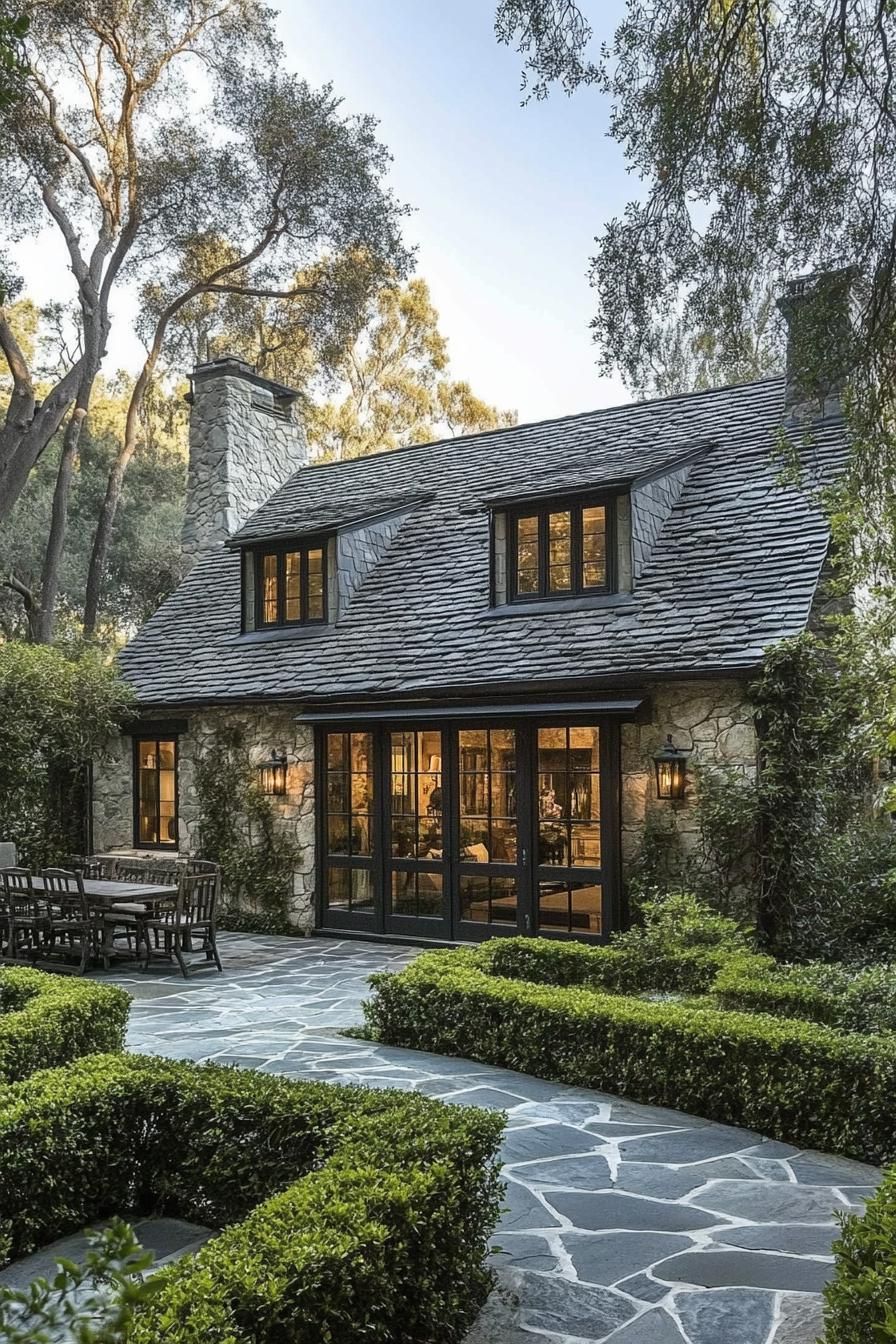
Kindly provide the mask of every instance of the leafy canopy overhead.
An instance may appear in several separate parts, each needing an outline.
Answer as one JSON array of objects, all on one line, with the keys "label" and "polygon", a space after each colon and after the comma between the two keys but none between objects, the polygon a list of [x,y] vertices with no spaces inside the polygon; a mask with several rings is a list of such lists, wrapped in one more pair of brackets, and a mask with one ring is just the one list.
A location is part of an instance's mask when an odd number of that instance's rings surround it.
[{"label": "leafy canopy overhead", "polygon": [[[670,317],[684,297],[686,319],[694,329],[716,332],[718,341],[735,345],[752,297],[770,276],[776,291],[801,272],[855,266],[855,346],[848,408],[855,442],[847,488],[849,539],[877,579],[893,572],[896,530],[896,445],[893,433],[893,367],[896,333],[896,18],[893,5],[862,0],[629,0],[625,19],[592,59],[592,34],[581,7],[570,0],[501,0],[497,10],[497,36],[517,47],[539,94],[558,80],[569,93],[581,83],[597,82],[612,100],[610,131],[642,186],[637,198],[603,228],[591,271],[600,304],[593,325],[605,368],[618,367],[634,387],[646,383],[656,354],[657,318]],[[802,360],[823,369],[830,336],[822,325],[806,335]]]},{"label": "leafy canopy overhead", "polygon": [[[222,297],[241,294],[287,299],[310,289],[295,282],[297,272],[320,264],[323,257],[352,258],[352,267],[334,265],[315,278],[314,297],[327,308],[356,307],[359,292],[368,295],[389,275],[402,275],[410,262],[399,233],[403,212],[383,182],[390,161],[371,117],[347,117],[329,85],[316,90],[283,69],[271,9],[255,0],[34,0],[30,10],[24,95],[8,112],[0,142],[0,244],[51,223],[63,237],[77,287],[81,349],[41,400],[35,394],[33,372],[14,338],[2,304],[15,292],[15,277],[0,277],[0,347],[13,378],[13,391],[0,433],[0,518],[9,511],[80,387],[99,365],[111,327],[111,297],[121,280],[152,281],[160,301],[149,357],[154,364],[172,314],[200,293]],[[195,266],[183,285],[184,254],[200,255],[202,239],[223,236],[229,255]]]}]

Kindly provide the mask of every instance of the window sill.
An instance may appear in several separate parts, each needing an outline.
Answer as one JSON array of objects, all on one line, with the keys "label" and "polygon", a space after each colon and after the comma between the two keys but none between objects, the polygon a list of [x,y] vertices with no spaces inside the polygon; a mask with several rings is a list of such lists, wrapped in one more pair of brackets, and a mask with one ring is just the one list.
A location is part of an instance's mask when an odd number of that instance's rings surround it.
[{"label": "window sill", "polygon": [[505,603],[492,607],[486,614],[486,619],[563,613],[630,606],[635,603],[635,595],[630,592],[616,592],[590,596],[586,595],[519,602]]}]

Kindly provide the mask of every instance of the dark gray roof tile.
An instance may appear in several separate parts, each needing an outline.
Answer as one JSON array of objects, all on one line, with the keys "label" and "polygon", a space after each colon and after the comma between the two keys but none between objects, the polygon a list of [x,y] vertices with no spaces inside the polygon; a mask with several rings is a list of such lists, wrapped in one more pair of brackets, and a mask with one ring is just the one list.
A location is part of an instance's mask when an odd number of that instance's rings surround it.
[{"label": "dark gray roof tile", "polygon": [[[121,665],[144,703],[210,702],[266,696],[293,698],[427,690],[463,685],[668,674],[755,666],[765,645],[803,630],[828,543],[828,527],[812,489],[828,481],[846,454],[842,421],[817,424],[810,445],[794,435],[808,477],[802,488],[780,484],[777,445],[783,407],[783,382],[774,380],[637,404],[301,470],[254,515],[238,535],[244,539],[340,526],[392,507],[409,509],[390,547],[371,570],[337,626],[302,631],[296,638],[255,643],[239,640],[239,553],[223,548],[203,559],[124,651]],[[489,517],[480,504],[493,497],[645,474],[696,447],[703,447],[640,575],[633,601],[622,606],[491,617],[489,610]]]}]

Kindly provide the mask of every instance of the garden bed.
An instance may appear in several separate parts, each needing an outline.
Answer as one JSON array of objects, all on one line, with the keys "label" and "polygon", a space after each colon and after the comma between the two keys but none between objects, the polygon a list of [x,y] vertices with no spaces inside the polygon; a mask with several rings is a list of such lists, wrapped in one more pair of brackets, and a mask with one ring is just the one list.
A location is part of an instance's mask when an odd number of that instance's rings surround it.
[{"label": "garden bed", "polygon": [[140,1311],[126,1338],[132,1343],[206,1344],[209,1339],[236,1341],[324,1340],[344,1344],[363,1338],[455,1342],[473,1321],[490,1283],[484,1260],[501,1201],[496,1157],[503,1117],[406,1095],[299,1082],[256,1073],[131,1056],[106,1055],[37,1075],[0,1093],[0,1249],[13,1259],[112,1214],[161,1215],[224,1230],[192,1257],[160,1272],[161,1288]]},{"label": "garden bed", "polygon": [[[651,1002],[635,995],[672,986],[690,993],[708,990],[721,970],[739,960],[742,973],[768,966],[767,959],[703,949],[685,949],[677,977],[669,973],[672,951],[651,972],[643,951],[508,939],[478,948],[424,954],[398,975],[373,976],[374,998],[364,1007],[369,1028],[384,1043],[474,1059],[569,1084],[591,1088],[749,1128],[803,1147],[832,1151],[877,1164],[896,1158],[892,1100],[896,1092],[896,1038],[848,1033],[812,1022],[688,1003]],[[605,990],[606,977],[612,977],[613,993]]]},{"label": "garden bed", "polygon": [[0,1082],[20,1081],[38,1070],[61,1065],[86,1054],[122,1050],[131,997],[122,989],[85,980],[45,973],[29,968],[0,968]]}]

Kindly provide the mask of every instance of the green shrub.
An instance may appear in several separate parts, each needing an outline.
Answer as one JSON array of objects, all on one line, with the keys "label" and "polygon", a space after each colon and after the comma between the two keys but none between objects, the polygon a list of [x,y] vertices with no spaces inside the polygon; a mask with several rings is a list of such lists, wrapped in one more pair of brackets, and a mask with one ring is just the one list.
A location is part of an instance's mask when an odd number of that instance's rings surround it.
[{"label": "green shrub", "polygon": [[852,1216],[845,1218],[841,1238],[834,1246],[835,1266],[834,1276],[825,1290],[825,1344],[885,1344],[896,1339],[896,1167],[885,1175],[882,1185],[869,1202],[862,1217]]},{"label": "green shrub", "polygon": [[481,951],[482,967],[495,975],[558,986],[582,986],[624,993],[659,991],[699,994],[709,991],[719,970],[734,956],[745,956],[750,942],[735,922],[710,910],[689,893],[654,895],[643,903],[643,925],[613,936],[610,945],[594,945],[535,938],[492,939]]},{"label": "green shrub", "polygon": [[803,1147],[828,1149],[876,1163],[896,1156],[896,1134],[892,1121],[892,1099],[896,1092],[896,1040],[845,1034],[812,1023],[610,995],[590,988],[560,987],[494,976],[491,972],[495,952],[490,947],[424,954],[401,974],[373,976],[374,996],[365,1007],[368,1026],[386,1043],[470,1058],[570,1084],[609,1092],[752,1128]]},{"label": "green shrub", "polygon": [[847,1031],[874,1033],[896,1031],[896,970],[888,966],[857,969],[842,965],[819,963],[802,966],[782,966],[767,958],[753,957],[733,960],[721,969],[712,990],[721,1007],[804,1019],[822,1023]]},{"label": "green shrub", "polygon": [[131,997],[122,989],[85,980],[49,974],[29,968],[0,968],[0,1081],[15,1082],[38,1070],[58,1066],[85,1054],[122,1050]]},{"label": "green shrub", "polygon": [[353,1344],[360,1339],[434,1344],[462,1339],[490,1284],[483,1262],[500,1203],[496,1153],[503,1117],[402,1094],[299,1082],[258,1073],[130,1056],[95,1056],[0,1091],[0,1233],[15,1256],[112,1213],[167,1214],[225,1230],[190,1259],[162,1271],[163,1286],[139,1312],[125,1337],[131,1344],[273,1343],[288,1340]]}]

